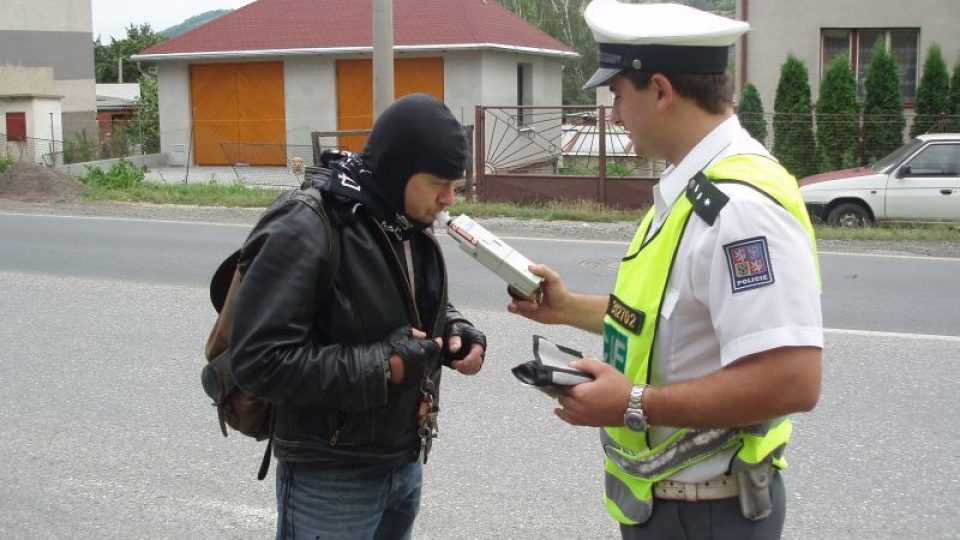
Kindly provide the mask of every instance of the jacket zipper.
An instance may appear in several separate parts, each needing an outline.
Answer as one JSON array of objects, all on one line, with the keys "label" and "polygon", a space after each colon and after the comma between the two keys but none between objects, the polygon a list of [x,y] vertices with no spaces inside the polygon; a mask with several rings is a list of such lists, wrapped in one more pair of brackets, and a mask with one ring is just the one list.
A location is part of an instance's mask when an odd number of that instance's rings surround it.
[{"label": "jacket zipper", "polygon": [[394,267],[395,272],[399,272],[400,281],[404,282],[403,290],[408,309],[408,315],[411,315],[414,321],[417,326],[422,326],[422,321],[409,283],[403,271],[403,265],[390,240],[386,233],[374,219],[368,217],[373,223],[375,227],[379,232],[382,240],[393,257]]}]

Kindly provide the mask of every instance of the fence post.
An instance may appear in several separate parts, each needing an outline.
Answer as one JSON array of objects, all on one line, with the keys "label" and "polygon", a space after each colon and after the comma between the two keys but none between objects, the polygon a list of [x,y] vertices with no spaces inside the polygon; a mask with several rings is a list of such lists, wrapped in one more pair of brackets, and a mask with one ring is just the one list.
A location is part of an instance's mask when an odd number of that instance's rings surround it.
[{"label": "fence post", "polygon": [[472,203],[475,199],[474,192],[474,183],[475,155],[474,136],[475,126],[469,125],[465,127],[465,133],[468,150],[468,156],[465,180],[465,186],[466,200]]},{"label": "fence post", "polygon": [[606,135],[605,106],[599,106],[598,120],[599,142],[599,162],[598,191],[598,202],[602,205],[606,205]]},{"label": "fence post", "polygon": [[484,120],[484,110],[482,106],[476,105],[475,110],[474,135],[474,174],[478,198],[485,201],[485,184],[484,180],[485,170],[483,164],[485,149]]},{"label": "fence post", "polygon": [[312,152],[313,154],[312,159],[313,165],[318,167],[322,165],[321,160],[321,150],[319,138],[319,132],[314,131],[310,133],[311,140]]}]

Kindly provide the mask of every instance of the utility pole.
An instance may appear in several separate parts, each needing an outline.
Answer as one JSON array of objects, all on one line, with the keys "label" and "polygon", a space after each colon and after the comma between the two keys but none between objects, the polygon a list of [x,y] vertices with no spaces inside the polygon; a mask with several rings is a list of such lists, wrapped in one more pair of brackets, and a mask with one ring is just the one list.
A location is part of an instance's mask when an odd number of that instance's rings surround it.
[{"label": "utility pole", "polygon": [[393,0],[371,0],[373,4],[373,82],[374,120],[394,101],[393,29]]},{"label": "utility pole", "polygon": [[118,83],[123,83],[123,58],[121,53],[119,56],[118,54]]}]

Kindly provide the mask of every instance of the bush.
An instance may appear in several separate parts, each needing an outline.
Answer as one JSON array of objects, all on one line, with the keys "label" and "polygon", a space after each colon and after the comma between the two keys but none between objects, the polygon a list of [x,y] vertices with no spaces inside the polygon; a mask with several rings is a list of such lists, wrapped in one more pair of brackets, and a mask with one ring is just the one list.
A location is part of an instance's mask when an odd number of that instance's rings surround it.
[{"label": "bush", "polygon": [[91,166],[87,166],[87,173],[79,177],[80,181],[88,185],[112,189],[129,189],[142,183],[147,167],[138,167],[126,159],[121,159],[106,172],[99,167]]},{"label": "bush", "polygon": [[943,115],[951,114],[950,99],[950,77],[945,62],[938,44],[932,44],[929,49],[923,67],[922,77],[918,87],[915,108],[916,115],[910,132],[912,136],[929,132],[944,131],[948,127],[940,125]]},{"label": "bush", "polygon": [[799,178],[815,173],[818,165],[816,158],[816,145],[813,133],[812,112],[808,70],[800,59],[790,53],[786,62],[782,65],[780,77],[775,97],[773,127],[774,133],[774,146],[773,153],[790,173]]},{"label": "bush", "polygon": [[7,156],[0,156],[0,175],[9,168],[15,163],[11,157]]},{"label": "bush", "polygon": [[903,133],[906,123],[903,112],[903,103],[896,63],[886,46],[883,40],[878,40],[874,49],[865,84],[866,93],[863,112],[863,140],[861,156],[864,162],[873,162],[885,156],[903,144]]},{"label": "bush", "polygon": [[738,105],[738,116],[743,127],[752,137],[765,145],[768,132],[761,98],[757,89],[752,83],[748,83],[745,87]]},{"label": "bush", "polygon": [[821,82],[818,101],[816,107],[816,130],[821,159],[820,171],[825,171],[850,167],[856,164],[856,156],[860,145],[859,106],[857,99],[857,84],[847,55],[843,54],[837,56],[829,66]]},{"label": "bush", "polygon": [[85,130],[79,134],[75,135],[73,141],[66,141],[64,145],[64,163],[79,163],[93,161],[97,155],[97,142],[89,139]]}]

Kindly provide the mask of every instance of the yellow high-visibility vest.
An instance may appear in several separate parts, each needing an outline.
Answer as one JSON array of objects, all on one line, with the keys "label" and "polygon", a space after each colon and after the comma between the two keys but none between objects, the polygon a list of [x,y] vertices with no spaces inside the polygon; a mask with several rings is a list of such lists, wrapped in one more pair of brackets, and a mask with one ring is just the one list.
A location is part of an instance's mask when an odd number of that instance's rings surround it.
[{"label": "yellow high-visibility vest", "polygon": [[[655,213],[652,208],[643,219],[619,268],[616,284],[604,320],[604,360],[622,372],[635,384],[648,384],[650,377],[651,358],[662,302],[681,239],[689,219],[703,219],[711,226],[729,198],[714,184],[733,182],[753,187],[770,197],[797,219],[807,232],[816,261],[816,243],[813,230],[795,179],[776,161],[760,155],[736,155],[721,160],[691,179],[685,192],[674,204],[663,226],[646,240]],[[652,511],[652,488],[654,483],[720,452],[739,446],[736,461],[745,466],[758,464],[768,459],[778,468],[786,467],[781,451],[790,438],[792,426],[788,419],[744,429],[679,430],[661,444],[650,449],[645,433],[634,432],[623,426],[607,427],[600,431],[605,457],[605,504],[611,515],[619,522],[629,525],[646,522]]]}]

